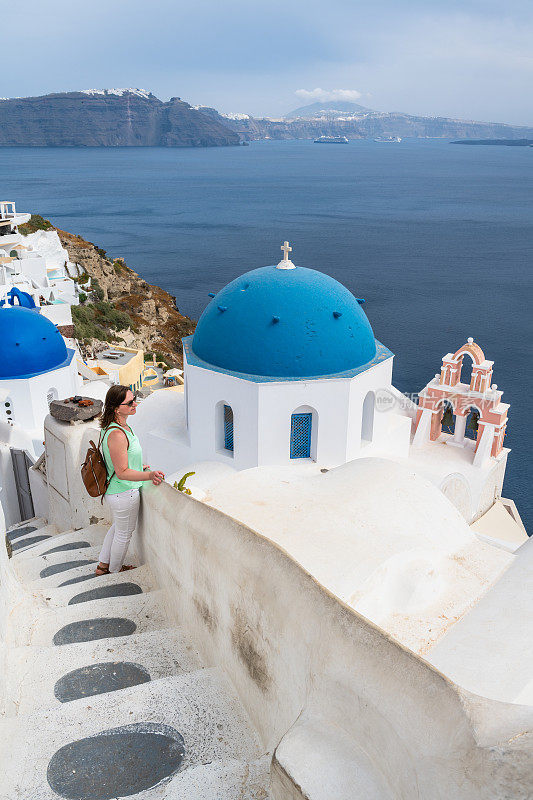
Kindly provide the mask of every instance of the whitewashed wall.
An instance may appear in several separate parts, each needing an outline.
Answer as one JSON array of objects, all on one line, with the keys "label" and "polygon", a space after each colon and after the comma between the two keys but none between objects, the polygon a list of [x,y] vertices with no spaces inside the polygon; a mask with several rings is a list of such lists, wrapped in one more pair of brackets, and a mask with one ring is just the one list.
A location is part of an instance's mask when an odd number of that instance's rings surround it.
[{"label": "whitewashed wall", "polygon": [[459,689],[420,658],[403,648],[377,627],[332,596],[281,549],[242,524],[164,485],[144,491],[137,547],[165,591],[168,616],[194,638],[207,664],[217,665],[226,671],[268,748],[275,749],[272,774],[273,800],[311,797],[321,800],[352,800],[356,797],[408,800],[417,797],[427,800],[526,800],[532,776],[533,736],[533,709],[488,700]]},{"label": "whitewashed wall", "polygon": [[[192,460],[218,460],[231,464],[238,470],[261,465],[290,464],[290,446],[291,414],[308,410],[313,413],[311,458],[327,466],[336,466],[357,457],[365,443],[361,439],[363,405],[368,393],[391,388],[392,358],[352,378],[278,382],[256,382],[185,364],[188,431]],[[409,447],[410,419],[403,425],[390,426],[397,415],[377,413],[373,415],[373,444],[386,444],[400,455],[406,455]],[[220,435],[221,408],[224,403],[232,407],[234,423],[234,453],[224,450]]]}]

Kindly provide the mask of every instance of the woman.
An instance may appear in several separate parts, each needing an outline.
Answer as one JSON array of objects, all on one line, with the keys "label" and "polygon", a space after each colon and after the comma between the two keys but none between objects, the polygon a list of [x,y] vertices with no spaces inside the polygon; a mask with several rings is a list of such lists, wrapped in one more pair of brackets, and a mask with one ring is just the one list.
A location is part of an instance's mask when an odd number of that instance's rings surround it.
[{"label": "woman", "polygon": [[143,481],[149,481],[158,486],[164,479],[164,473],[152,469],[142,463],[142,450],[138,439],[128,424],[128,418],[136,413],[136,403],[133,393],[128,387],[121,385],[113,385],[107,392],[101,419],[102,437],[101,444],[109,479],[109,483],[105,495],[113,513],[113,523],[104,540],[100,555],[100,561],[96,569],[96,575],[100,575],[128,570],[134,568],[123,564],[132,534],[136,526],[140,501],[139,490]]}]

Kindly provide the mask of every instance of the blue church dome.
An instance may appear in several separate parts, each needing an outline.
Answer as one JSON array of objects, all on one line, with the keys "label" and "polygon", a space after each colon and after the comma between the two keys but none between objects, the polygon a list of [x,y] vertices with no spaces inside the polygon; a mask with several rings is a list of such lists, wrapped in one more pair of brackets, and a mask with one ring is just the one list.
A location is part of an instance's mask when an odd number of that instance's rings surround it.
[{"label": "blue church dome", "polygon": [[344,372],[361,366],[372,360],[376,352],[375,338],[369,322],[359,303],[347,288],[329,276],[315,270],[301,267],[285,269],[268,266],[249,271],[231,282],[216,295],[200,317],[192,342],[192,350],[197,357],[210,364],[229,371],[255,375],[285,378],[314,377]]},{"label": "blue church dome", "polygon": [[28,377],[53,370],[68,362],[68,353],[64,340],[56,326],[48,319],[37,312],[20,306],[2,306],[0,310],[0,379]]}]

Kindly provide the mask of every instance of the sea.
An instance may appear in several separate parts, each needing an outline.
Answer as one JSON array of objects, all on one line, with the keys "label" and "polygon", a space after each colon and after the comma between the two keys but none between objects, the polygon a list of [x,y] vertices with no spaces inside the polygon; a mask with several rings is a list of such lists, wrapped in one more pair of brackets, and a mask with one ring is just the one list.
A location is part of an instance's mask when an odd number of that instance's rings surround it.
[{"label": "sea", "polygon": [[331,274],[365,302],[364,306],[377,338],[395,353],[394,383],[403,393],[417,393],[439,370],[443,356],[473,337],[494,364],[494,379],[510,407],[506,446],[511,448],[503,494],[514,499],[529,532],[533,531],[533,388],[532,384],[533,300],[533,147],[461,146],[442,140],[406,140],[399,143],[380,143],[369,140],[352,141],[346,145],[318,145],[309,140],[252,142],[249,147],[181,149],[161,148],[0,148],[0,170],[3,198],[16,201],[18,210],[39,213],[62,229],[76,233],[104,248],[113,257],[121,256],[150,283],[156,283],[175,295],[180,311],[197,319],[215,291],[246,270],[280,261],[282,241],[290,241],[294,263]]}]

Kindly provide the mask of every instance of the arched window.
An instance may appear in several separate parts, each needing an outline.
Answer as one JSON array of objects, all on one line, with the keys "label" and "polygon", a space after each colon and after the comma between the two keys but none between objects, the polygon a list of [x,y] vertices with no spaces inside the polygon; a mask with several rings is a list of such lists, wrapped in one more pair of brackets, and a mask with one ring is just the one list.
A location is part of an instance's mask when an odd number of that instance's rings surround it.
[{"label": "arched window", "polygon": [[375,396],[373,391],[369,391],[367,394],[363,403],[361,429],[361,445],[371,443],[373,438],[374,420]]},{"label": "arched window", "polygon": [[312,412],[303,412],[301,413],[292,413],[291,418],[290,449],[290,459],[303,458],[311,458]]},{"label": "arched window", "polygon": [[234,452],[234,438],[233,411],[231,406],[224,404],[223,409],[224,440],[224,448],[230,452]]},{"label": "arched window", "polygon": [[232,407],[226,401],[222,400],[216,403],[215,410],[215,449],[218,454],[233,458],[234,452],[234,416]]}]

